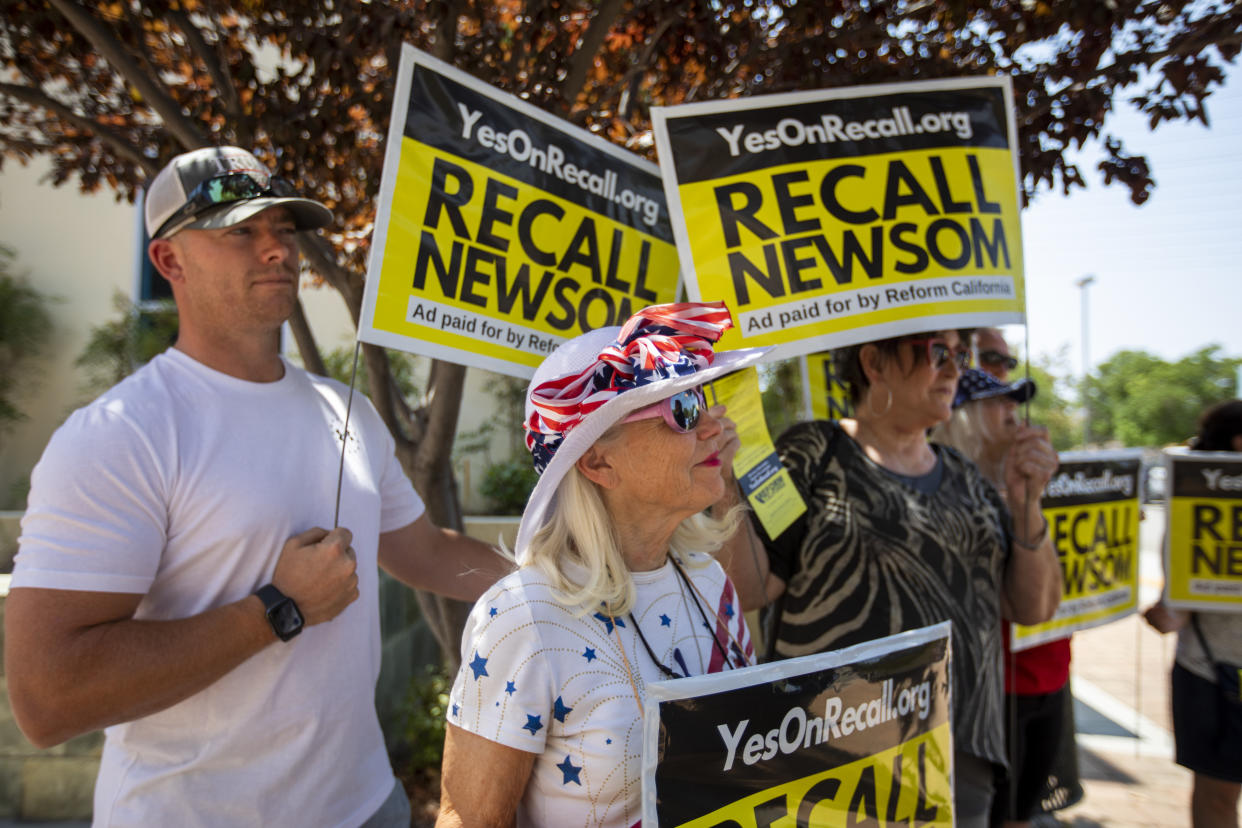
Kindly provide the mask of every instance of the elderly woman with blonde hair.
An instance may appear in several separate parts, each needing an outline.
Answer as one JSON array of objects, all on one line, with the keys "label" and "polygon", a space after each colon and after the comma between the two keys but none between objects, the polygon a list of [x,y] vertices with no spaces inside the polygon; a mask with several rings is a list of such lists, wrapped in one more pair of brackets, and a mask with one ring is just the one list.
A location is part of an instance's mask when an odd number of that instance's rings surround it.
[{"label": "elderly woman with blonde hair", "polygon": [[720,517],[706,514],[726,493],[722,474],[736,450],[736,436],[719,409],[707,410],[700,384],[758,361],[760,349],[713,354],[712,344],[733,323],[722,303],[654,306],[639,312],[621,328],[598,329],[562,344],[535,372],[527,396],[527,442],[540,477],[522,516],[515,552],[519,569],[488,590],[476,604],[464,630],[461,667],[450,695],[439,825],[632,826],[639,822],[643,703],[647,683],[747,666],[753,649],[732,585],[711,554],[736,532],[741,509],[728,510]]}]

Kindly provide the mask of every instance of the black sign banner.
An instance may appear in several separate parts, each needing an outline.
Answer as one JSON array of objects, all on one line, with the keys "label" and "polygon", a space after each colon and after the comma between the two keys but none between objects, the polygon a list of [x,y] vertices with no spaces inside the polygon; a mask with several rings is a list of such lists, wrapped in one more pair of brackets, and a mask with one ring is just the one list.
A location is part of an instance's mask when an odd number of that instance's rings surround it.
[{"label": "black sign banner", "polygon": [[945,623],[835,651],[738,670],[648,685],[644,717],[643,826],[681,826],[685,828],[835,825],[869,823],[946,826],[953,825],[949,623]]}]

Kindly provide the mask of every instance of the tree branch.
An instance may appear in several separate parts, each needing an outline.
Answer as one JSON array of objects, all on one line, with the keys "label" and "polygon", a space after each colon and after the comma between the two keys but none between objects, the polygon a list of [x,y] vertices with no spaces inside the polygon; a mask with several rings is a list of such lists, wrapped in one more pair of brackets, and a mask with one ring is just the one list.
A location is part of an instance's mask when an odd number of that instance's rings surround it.
[{"label": "tree branch", "polygon": [[299,247],[309,266],[342,295],[356,328],[360,317],[362,295],[353,274],[338,263],[335,252],[322,236],[311,234],[304,234],[299,241]]},{"label": "tree branch", "polygon": [[560,90],[566,111],[572,110],[575,102],[584,85],[588,73],[608,33],[614,24],[623,4],[623,0],[602,0],[598,7],[578,45],[570,57],[568,71]]},{"label": "tree branch", "polygon": [[386,352],[381,347],[364,343],[362,349],[368,376],[369,395],[376,409],[400,448],[404,446],[407,451],[411,448],[409,437],[405,434],[395,413],[394,396],[394,384],[391,379],[391,371]]},{"label": "tree branch", "polygon": [[49,4],[62,14],[77,31],[82,34],[119,75],[137,91],[148,105],[160,116],[169,132],[187,149],[195,149],[207,145],[206,138],[183,113],[179,105],[161,88],[154,83],[152,74],[139,67],[118,45],[116,40],[88,11],[71,0],[48,0]]},{"label": "tree branch", "polygon": [[33,88],[7,83],[0,83],[0,92],[35,107],[46,109],[56,117],[77,128],[90,132],[111,148],[114,153],[141,168],[149,175],[154,175],[158,168],[154,162],[135,150],[133,143],[90,118],[76,113],[68,106]]},{"label": "tree branch", "polygon": [[456,41],[457,22],[462,12],[463,0],[444,0],[443,4],[445,9],[444,14],[436,23],[432,54],[437,58],[446,62],[451,62],[456,48]]},{"label": "tree branch", "polygon": [[419,443],[415,463],[416,487],[420,478],[430,485],[434,485],[437,478],[449,471],[438,467],[449,455],[440,448],[452,443],[456,432],[466,368],[462,365],[439,360],[433,360],[428,385],[428,417],[425,430]]},{"label": "tree branch", "polygon": [[618,106],[618,110],[622,117],[628,119],[632,109],[633,101],[637,96],[641,81],[651,62],[656,46],[670,27],[680,20],[675,16],[670,16],[660,22],[656,29],[649,37],[639,58],[622,79],[621,84],[623,90]]},{"label": "tree branch", "polygon": [[169,18],[184,34],[191,51],[196,55],[206,68],[218,93],[226,114],[233,119],[239,119],[242,115],[240,103],[234,84],[218,52],[207,43],[200,30],[181,9],[171,9],[168,13]]},{"label": "tree branch", "polygon": [[327,376],[327,369],[308,323],[300,298],[295,303],[294,310],[288,321],[295,340],[305,368],[312,373],[322,376]]}]

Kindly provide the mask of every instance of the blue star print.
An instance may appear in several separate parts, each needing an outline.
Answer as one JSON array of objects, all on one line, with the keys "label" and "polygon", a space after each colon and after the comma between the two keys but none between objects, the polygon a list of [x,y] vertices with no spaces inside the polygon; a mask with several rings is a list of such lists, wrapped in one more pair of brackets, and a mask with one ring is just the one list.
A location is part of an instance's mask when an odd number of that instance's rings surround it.
[{"label": "blue star print", "polygon": [[505,692],[511,695],[516,691],[516,687],[514,682],[510,681],[506,683]]},{"label": "blue star print", "polygon": [[593,648],[587,647],[582,655],[589,662],[596,658],[596,654]]},{"label": "blue star print", "polygon": [[527,714],[527,722],[523,727],[531,732],[534,736],[543,726],[541,722],[541,716],[535,715]]},{"label": "blue star print", "polygon": [[661,614],[660,619],[661,625],[666,627],[671,625],[671,618],[665,614]]},{"label": "blue star print", "polygon": [[554,703],[554,718],[559,722],[564,723],[567,715],[573,708],[564,705],[562,697],[558,696]]},{"label": "blue star print", "polygon": [[455,702],[452,706],[452,716],[456,718],[459,714],[460,708]]},{"label": "blue star print", "polygon": [[495,607],[491,607],[489,611],[489,615],[490,617],[494,617],[497,615],[498,611]]},{"label": "blue star print", "polygon": [[624,619],[606,616],[598,612],[593,616],[605,624],[606,634],[611,634],[614,626],[622,628],[625,626]]},{"label": "blue star print", "polygon": [[734,615],[734,611],[733,606],[731,602],[725,604],[724,614],[727,619],[732,619]]},{"label": "blue star print", "polygon": [[476,650],[475,657],[468,665],[472,670],[476,680],[483,676],[489,675],[486,669],[486,665],[487,659],[481,657]]},{"label": "blue star print", "polygon": [[571,761],[571,757],[567,755],[563,763],[558,764],[556,767],[563,772],[563,784],[568,785],[571,781],[582,786],[578,775],[583,768],[580,766],[574,766]]}]

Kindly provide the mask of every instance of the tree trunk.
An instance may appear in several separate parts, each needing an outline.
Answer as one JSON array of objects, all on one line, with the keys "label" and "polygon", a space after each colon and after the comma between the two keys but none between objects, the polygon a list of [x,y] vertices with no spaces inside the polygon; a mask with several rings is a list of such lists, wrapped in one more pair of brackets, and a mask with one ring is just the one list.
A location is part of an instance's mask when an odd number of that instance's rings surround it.
[{"label": "tree trunk", "polygon": [[307,320],[302,304],[299,299],[295,304],[293,312],[289,320],[290,329],[293,335],[305,368],[312,373],[322,376],[327,376],[327,371],[323,359]]},{"label": "tree trunk", "polygon": [[[453,475],[451,453],[459,415],[466,368],[461,365],[435,360],[432,364],[428,390],[428,403],[425,429],[417,445],[409,445],[400,460],[426,505],[429,517],[439,526],[459,531],[463,530],[459,492]],[[455,671],[459,661],[461,635],[471,604],[420,591],[418,595],[420,607],[440,646],[445,661]]]}]

